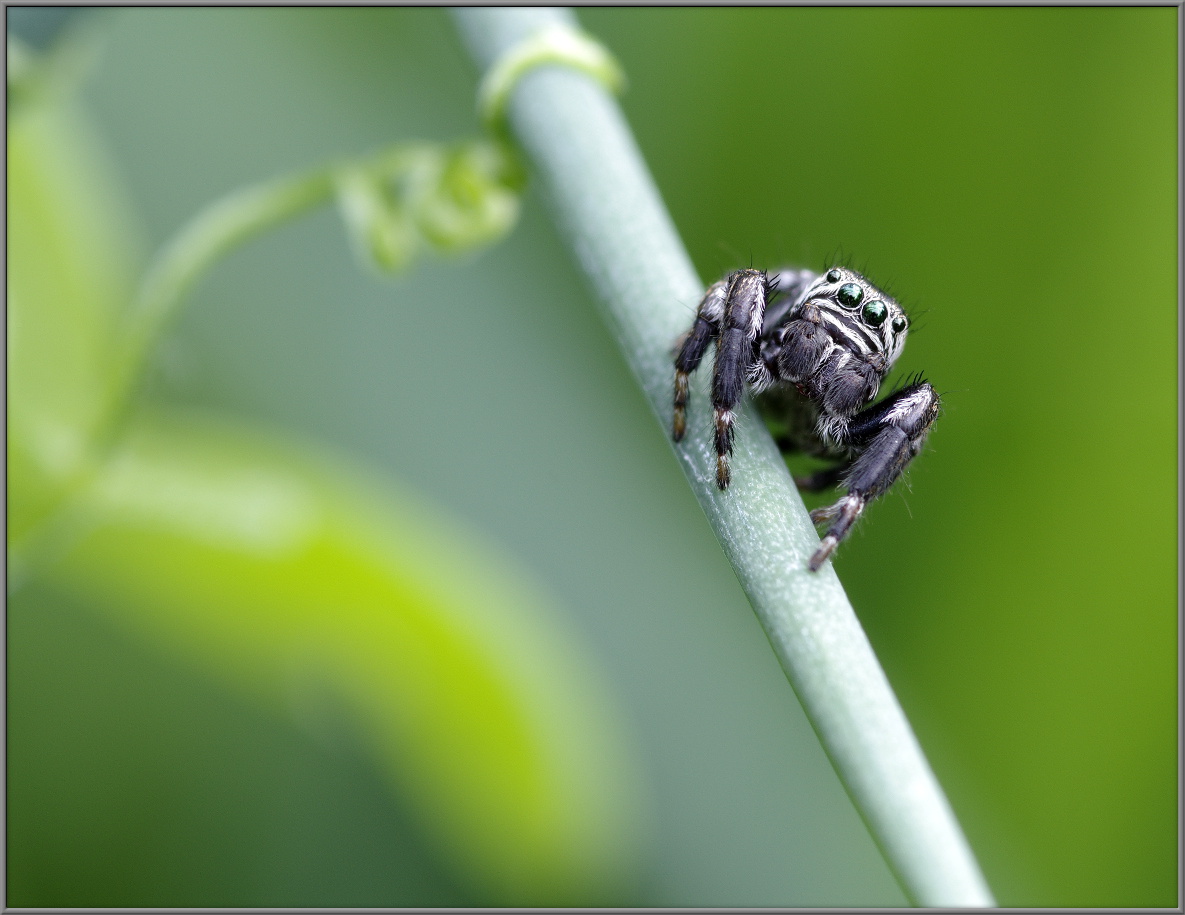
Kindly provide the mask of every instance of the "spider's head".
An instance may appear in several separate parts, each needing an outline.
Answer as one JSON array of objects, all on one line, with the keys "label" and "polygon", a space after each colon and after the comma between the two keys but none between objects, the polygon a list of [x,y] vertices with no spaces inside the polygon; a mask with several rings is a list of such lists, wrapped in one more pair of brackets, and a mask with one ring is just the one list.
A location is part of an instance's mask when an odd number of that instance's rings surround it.
[{"label": "spider's head", "polygon": [[902,352],[908,333],[909,321],[900,305],[859,273],[846,267],[836,266],[825,272],[804,292],[801,301],[812,303],[821,310],[829,333],[836,342],[866,359],[875,352],[885,357],[884,376]]}]

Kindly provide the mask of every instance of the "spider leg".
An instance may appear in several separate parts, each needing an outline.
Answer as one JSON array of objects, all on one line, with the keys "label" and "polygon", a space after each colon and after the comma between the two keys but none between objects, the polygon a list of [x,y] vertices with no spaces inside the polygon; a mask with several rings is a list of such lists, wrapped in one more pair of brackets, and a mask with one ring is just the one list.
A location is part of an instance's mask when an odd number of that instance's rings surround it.
[{"label": "spider leg", "polygon": [[734,417],[733,409],[743,396],[746,382],[757,359],[757,341],[761,330],[767,296],[772,289],[765,272],[748,269],[735,272],[729,277],[725,303],[725,310],[718,339],[712,389],[717,460],[716,481],[719,489],[726,489],[730,482],[729,459],[732,449]]},{"label": "spider leg", "polygon": [[772,331],[777,325],[781,324],[788,313],[797,302],[803,291],[818,278],[818,274],[811,271],[791,268],[784,268],[770,274],[771,288],[776,285],[778,296],[774,303],[767,302],[767,307],[764,315],[762,333],[763,337]]},{"label": "spider leg", "polygon": [[674,440],[681,441],[686,431],[686,406],[688,399],[689,375],[697,369],[710,342],[719,335],[721,321],[724,315],[728,285],[727,279],[710,286],[698,307],[695,323],[683,340],[675,362],[676,366],[672,431]]},{"label": "spider leg", "polygon": [[939,411],[940,400],[933,388],[926,381],[919,381],[896,392],[853,416],[847,428],[848,444],[855,456],[845,477],[846,494],[832,506],[813,511],[810,516],[815,523],[832,522],[819,548],[808,563],[811,571],[817,571],[848,533],[869,502],[885,492],[901,474],[911,459],[918,454]]}]

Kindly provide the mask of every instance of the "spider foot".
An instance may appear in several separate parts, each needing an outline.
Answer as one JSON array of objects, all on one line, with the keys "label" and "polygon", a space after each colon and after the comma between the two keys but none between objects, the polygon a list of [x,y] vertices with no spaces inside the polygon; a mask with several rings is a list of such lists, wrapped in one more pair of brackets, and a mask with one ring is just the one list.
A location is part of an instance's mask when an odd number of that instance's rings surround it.
[{"label": "spider foot", "polygon": [[680,442],[686,433],[686,407],[688,399],[689,377],[687,372],[677,370],[675,380],[674,401],[672,431],[674,442]]},{"label": "spider foot", "polygon": [[833,522],[822,540],[819,548],[812,556],[809,562],[810,571],[817,572],[824,562],[829,558],[863,511],[866,503],[865,497],[858,493],[850,493],[831,506],[811,511],[811,518],[814,523]]},{"label": "spider foot", "polygon": [[817,525],[830,520],[838,513],[838,506],[827,506],[829,507],[816,508],[809,513],[812,523]]},{"label": "spider foot", "polygon": [[732,451],[733,433],[735,417],[731,410],[719,407],[715,408],[715,448],[717,455],[716,482],[719,489],[724,490],[729,486],[731,477],[729,463],[729,457]]}]

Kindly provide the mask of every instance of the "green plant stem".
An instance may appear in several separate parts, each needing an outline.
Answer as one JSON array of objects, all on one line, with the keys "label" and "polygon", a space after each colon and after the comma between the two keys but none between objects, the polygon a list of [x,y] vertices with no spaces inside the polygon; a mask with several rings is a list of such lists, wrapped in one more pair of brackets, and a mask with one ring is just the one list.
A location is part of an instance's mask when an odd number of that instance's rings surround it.
[{"label": "green plant stem", "polygon": [[[817,575],[807,571],[807,561],[820,542],[781,457],[749,402],[739,410],[732,487],[723,494],[714,485],[714,455],[703,411],[708,408],[704,372],[693,387],[687,438],[674,450],[828,756],[910,900],[919,905],[992,907],[993,900],[971,851],[829,562]],[[559,223],[596,292],[629,363],[668,437],[673,379],[672,348],[676,337],[688,328],[703,289],[616,103],[592,77],[563,66],[545,65],[524,73],[510,95],[508,121],[545,191]],[[470,8],[456,11],[456,21],[476,60],[484,69],[544,27],[576,23],[567,10]]]},{"label": "green plant stem", "polygon": [[125,348],[126,384],[131,384],[143,365],[145,357],[179,309],[191,287],[215,261],[246,240],[328,201],[333,198],[335,167],[329,166],[244,189],[216,202],[192,220],[164,249],[146,277],[129,318],[124,339]]}]

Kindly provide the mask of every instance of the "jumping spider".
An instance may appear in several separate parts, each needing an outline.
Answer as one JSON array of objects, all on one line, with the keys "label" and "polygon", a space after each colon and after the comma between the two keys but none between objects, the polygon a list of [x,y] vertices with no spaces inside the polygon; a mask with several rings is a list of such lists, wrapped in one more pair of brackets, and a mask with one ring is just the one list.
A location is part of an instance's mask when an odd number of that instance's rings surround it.
[{"label": "jumping spider", "polygon": [[837,461],[835,466],[795,481],[804,490],[819,491],[842,482],[847,492],[834,505],[811,512],[814,523],[832,522],[808,567],[816,572],[859,518],[867,503],[885,492],[919,451],[939,411],[939,398],[932,386],[919,377],[875,404],[871,403],[904,346],[910,322],[900,306],[856,271],[835,266],[822,275],[788,268],[772,274],[753,269],[738,270],[709,288],[700,303],[694,325],[682,341],[675,363],[673,437],[679,442],[685,433],[689,375],[697,369],[711,340],[717,342],[711,397],[714,410],[717,487],[726,490],[730,481],[729,458],[732,450],[734,411],[747,382],[766,418],[786,425],[787,432],[778,438],[779,448]]}]

